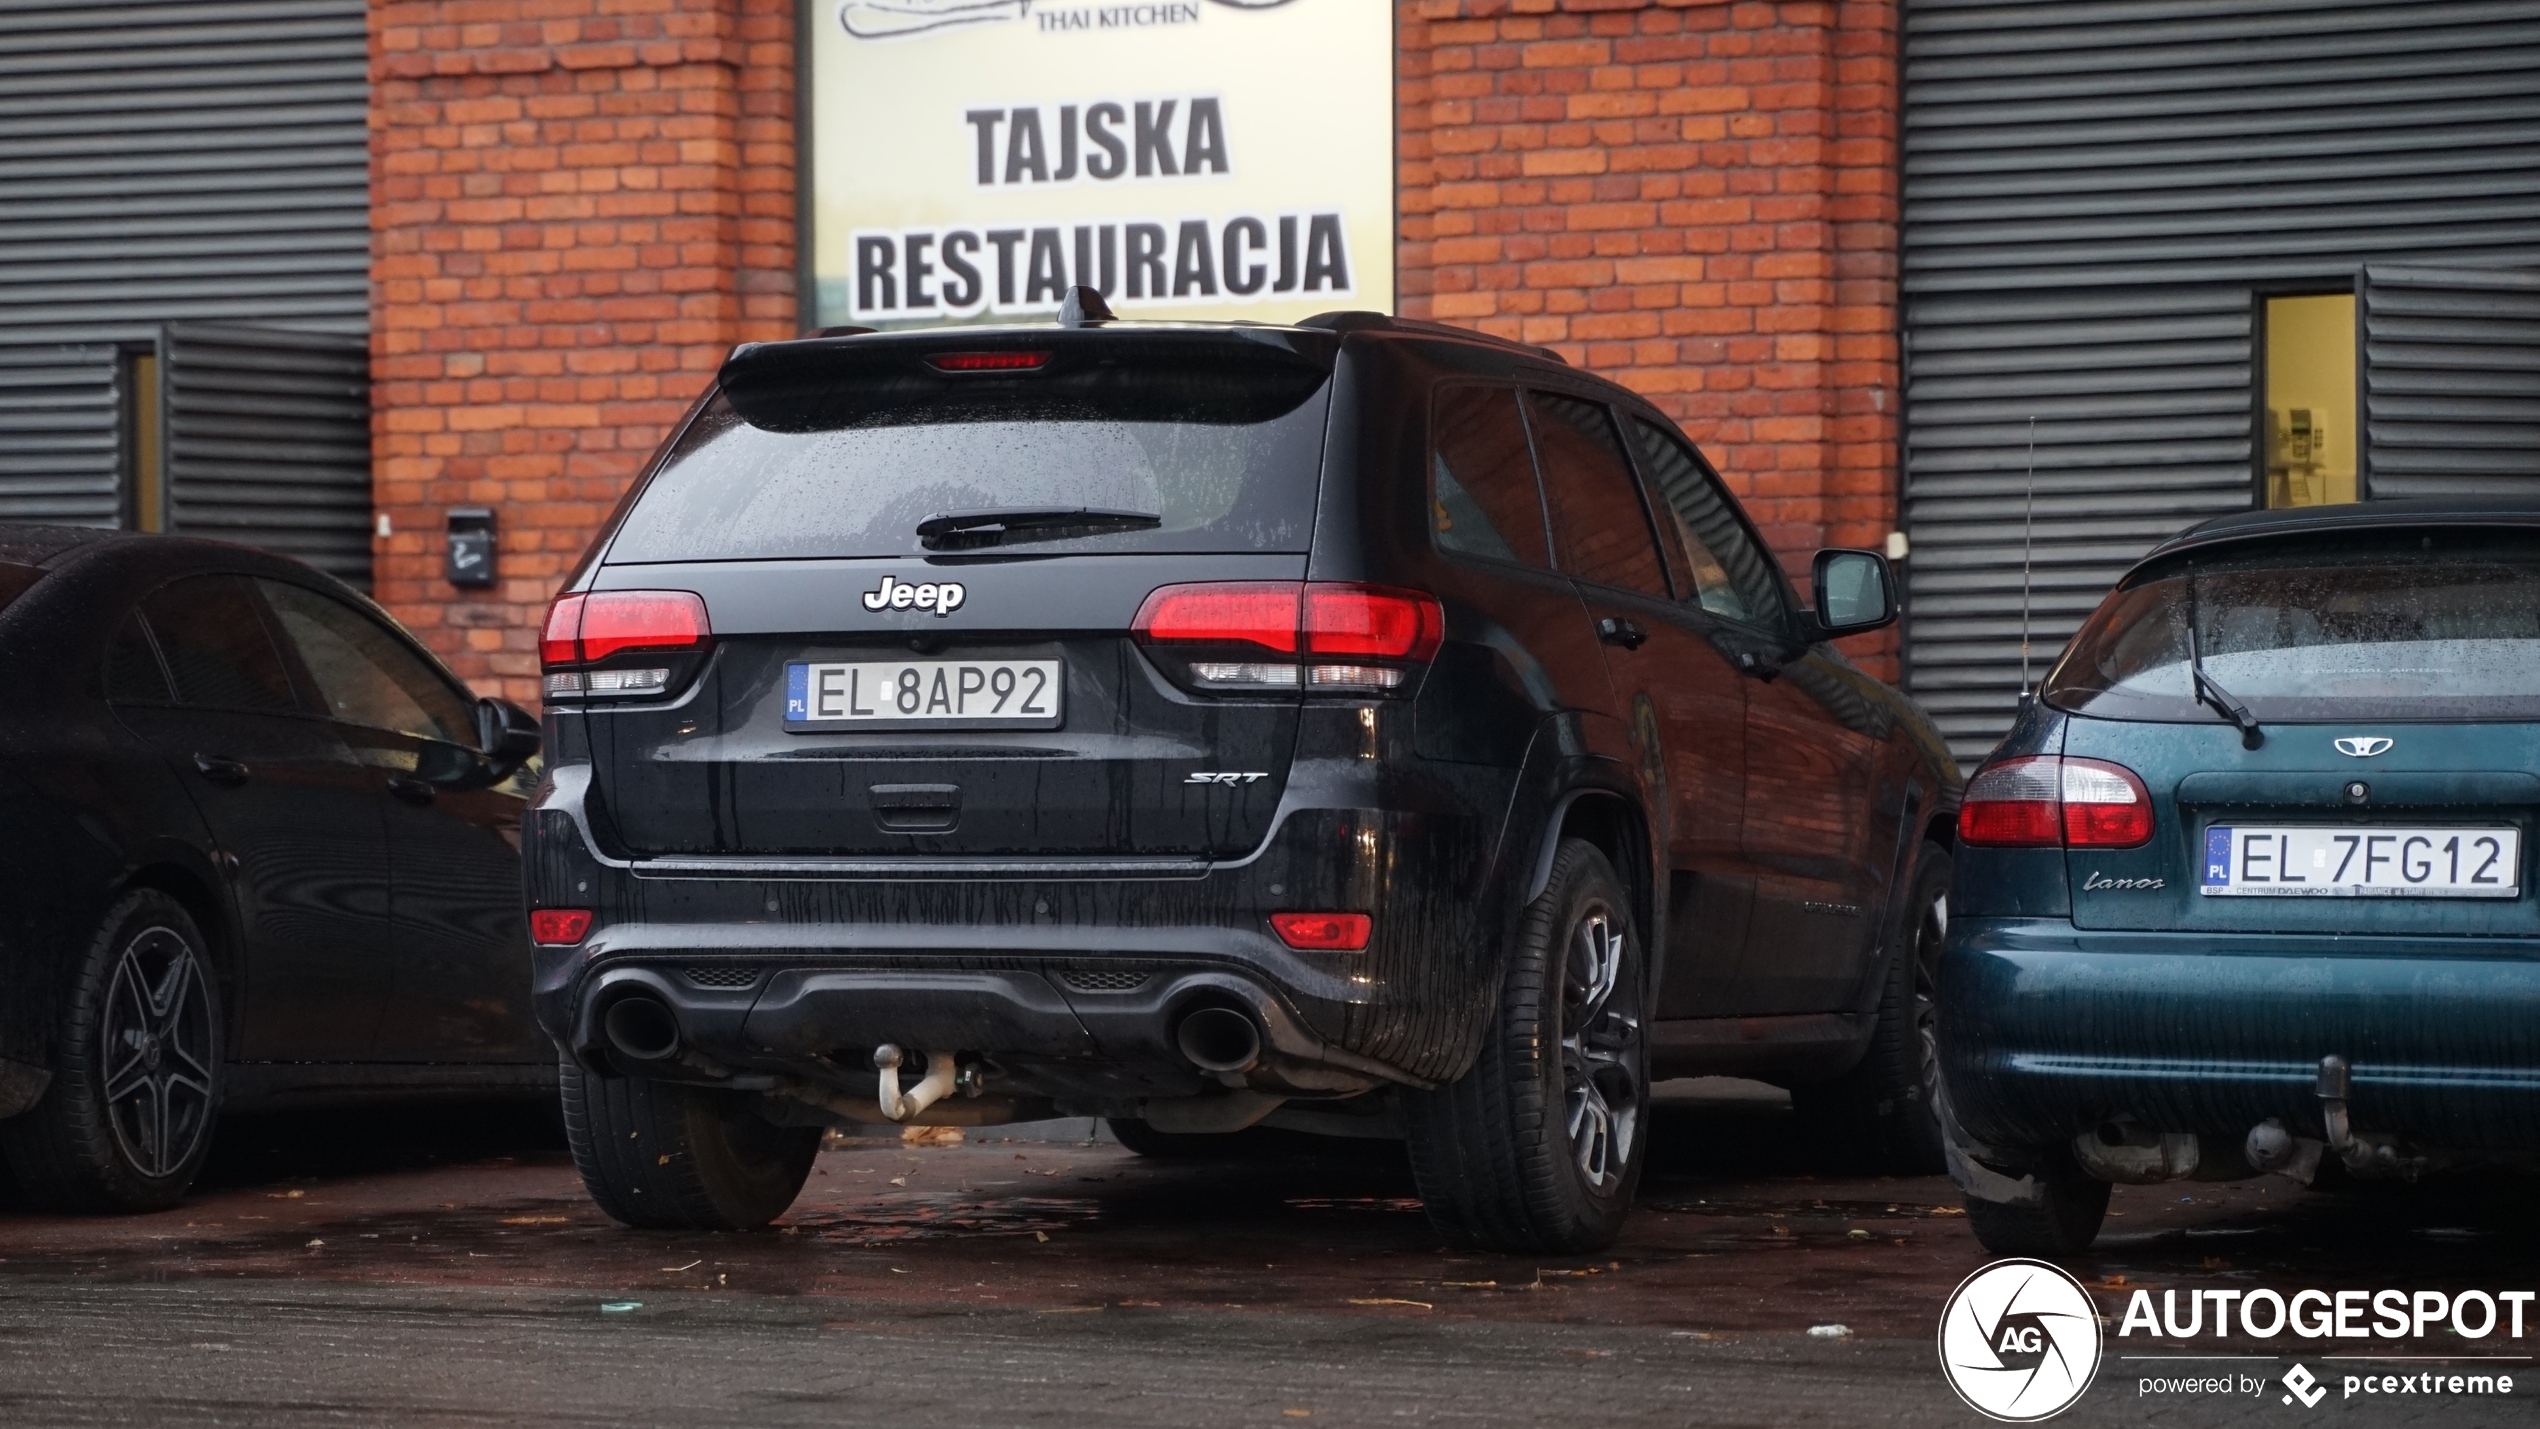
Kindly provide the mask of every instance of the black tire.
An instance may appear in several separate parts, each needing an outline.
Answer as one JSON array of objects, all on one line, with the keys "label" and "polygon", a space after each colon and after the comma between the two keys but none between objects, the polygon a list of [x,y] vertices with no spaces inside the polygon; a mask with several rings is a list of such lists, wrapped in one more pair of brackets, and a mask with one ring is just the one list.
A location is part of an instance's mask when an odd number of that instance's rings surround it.
[{"label": "black tire", "polygon": [[821,1127],[778,1127],[754,1113],[749,1095],[646,1079],[607,1076],[585,1071],[568,1059],[559,1069],[566,1135],[578,1170],[591,1197],[610,1217],[635,1228],[741,1231],[763,1228],[791,1205],[808,1177],[822,1141]]},{"label": "black tire", "polygon": [[150,1212],[176,1206],[198,1174],[210,1147],[223,1087],[223,1029],[219,993],[201,931],[180,903],[156,890],[138,890],[110,908],[74,970],[57,1024],[54,1077],[33,1108],[0,1124],[0,1149],[23,1202],[39,1209],[92,1212]]},{"label": "black tire", "polygon": [[1951,874],[1950,855],[1936,844],[1922,844],[1896,920],[1882,948],[1886,960],[1884,987],[1869,1047],[1854,1069],[1832,1082],[1793,1088],[1793,1106],[1821,1163],[1831,1170],[1913,1176],[1940,1174],[1945,1168],[1936,1103],[1939,1073],[1935,989],[1945,926],[1942,909]]},{"label": "black tire", "polygon": [[1563,1254],[1595,1251],[1614,1240],[1629,1210],[1645,1158],[1649,1082],[1645,1034],[1646,964],[1621,882],[1602,853],[1583,840],[1562,841],[1545,892],[1523,911],[1504,974],[1499,1009],[1472,1069],[1451,1085],[1404,1099],[1408,1150],[1418,1188],[1435,1228],[1457,1244],[1500,1250]]},{"label": "black tire", "polygon": [[2055,1260],[2080,1255],[2089,1249],[2104,1221],[2113,1188],[2067,1164],[2034,1171],[2043,1192],[2040,1201],[2016,1205],[1981,1200],[1971,1195],[1964,1200],[1970,1226],[1981,1245],[1997,1256]]}]

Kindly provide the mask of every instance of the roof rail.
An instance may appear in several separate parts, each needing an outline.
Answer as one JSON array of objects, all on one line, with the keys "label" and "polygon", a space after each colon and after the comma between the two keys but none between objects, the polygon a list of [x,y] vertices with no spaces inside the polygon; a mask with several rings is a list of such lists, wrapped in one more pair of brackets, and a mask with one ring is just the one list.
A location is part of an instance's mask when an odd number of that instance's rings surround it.
[{"label": "roof rail", "polygon": [[1403,318],[1369,310],[1339,310],[1318,314],[1298,321],[1295,326],[1343,333],[1374,330],[1456,338],[1519,351],[1566,366],[1566,358],[1550,348],[1503,338],[1471,329],[1432,321]]}]

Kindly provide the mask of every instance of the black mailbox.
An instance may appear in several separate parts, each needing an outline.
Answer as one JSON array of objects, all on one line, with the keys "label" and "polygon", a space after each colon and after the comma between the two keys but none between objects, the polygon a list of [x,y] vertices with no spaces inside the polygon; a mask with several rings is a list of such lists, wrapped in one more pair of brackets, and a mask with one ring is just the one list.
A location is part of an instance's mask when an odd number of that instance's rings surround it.
[{"label": "black mailbox", "polygon": [[452,508],[447,513],[448,542],[445,563],[445,579],[453,585],[464,587],[490,587],[497,583],[495,512],[490,508]]}]

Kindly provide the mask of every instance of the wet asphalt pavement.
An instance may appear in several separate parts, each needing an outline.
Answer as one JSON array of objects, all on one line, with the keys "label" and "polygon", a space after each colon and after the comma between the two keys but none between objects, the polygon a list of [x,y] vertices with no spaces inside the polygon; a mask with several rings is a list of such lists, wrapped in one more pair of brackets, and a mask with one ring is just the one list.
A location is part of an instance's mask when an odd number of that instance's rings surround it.
[{"label": "wet asphalt pavement", "polygon": [[[1950,1289],[1984,1262],[1947,1181],[1812,1176],[1782,1098],[1741,1083],[1675,1084],[1653,1127],[1653,1164],[1624,1241],[1596,1258],[1551,1259],[1448,1252],[1428,1230],[1397,1148],[1295,1140],[1234,1161],[1145,1161],[1115,1145],[1001,1140],[993,1128],[953,1147],[853,1141],[825,1152],[806,1194],[773,1233],[744,1236],[630,1233],[589,1207],[546,1113],[528,1108],[320,1115],[228,1123],[203,1189],[177,1212],[109,1221],[0,1212],[0,1424],[752,1424],[1032,1425],[1451,1424],[1976,1424],[1938,1371],[1933,1335]],[[2117,1337],[2133,1289],[2508,1289],[2540,1287],[2539,1185],[2518,1180],[2335,1194],[2274,1182],[2123,1188],[2093,1255],[2072,1264],[2109,1318],[2106,1362],[2066,1424],[2215,1424],[2314,1418],[2359,1424],[2538,1423],[2540,1313],[2524,1339],[2311,1342]],[[2298,1358],[2335,1387],[2346,1373],[2433,1365],[2326,1359],[2355,1354],[2464,1357],[2524,1380],[2511,1398],[2329,1396],[2314,1411],[2280,1402],[2271,1385]],[[2142,1379],[2187,1369],[2260,1375],[2266,1394],[2145,1396]]]}]

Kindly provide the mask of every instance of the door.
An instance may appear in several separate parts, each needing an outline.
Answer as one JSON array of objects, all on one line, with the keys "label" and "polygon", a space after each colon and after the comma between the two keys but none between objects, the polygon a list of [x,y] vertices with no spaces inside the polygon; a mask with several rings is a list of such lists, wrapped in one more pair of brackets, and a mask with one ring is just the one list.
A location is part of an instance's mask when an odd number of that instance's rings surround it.
[{"label": "door", "polygon": [[1700,456],[1672,433],[1637,417],[1629,423],[1644,470],[1685,551],[1699,603],[1713,617],[1712,638],[1728,664],[1745,674],[1744,804],[1739,838],[1754,888],[1735,989],[1723,993],[1714,1011],[1763,1016],[1835,1010],[1856,990],[1875,909],[1861,878],[1878,742],[1846,696],[1858,675],[1828,653],[1793,648],[1786,588],[1772,559]]},{"label": "door", "polygon": [[495,784],[476,745],[471,701],[449,680],[375,618],[329,594],[285,582],[260,581],[282,630],[348,747],[367,770],[386,824],[391,877],[387,999],[375,1043],[376,1060],[401,1063],[526,1063],[550,1056],[527,1007],[529,945],[523,909],[518,830],[524,800],[518,774]]},{"label": "door", "polygon": [[1629,721],[1665,849],[1671,897],[1658,1014],[1662,1019],[1726,1014],[1752,892],[1739,837],[1744,790],[1744,683],[1711,639],[1712,622],[1693,598],[1695,589],[1657,537],[1610,408],[1599,402],[1531,391],[1529,411],[1563,570],[1574,577],[1601,646],[1619,706]]},{"label": "door", "polygon": [[324,719],[304,710],[254,590],[239,576],[207,575],[173,581],[142,601],[140,613],[169,685],[163,697],[141,676],[138,654],[118,665],[118,716],[180,770],[217,842],[216,858],[230,875],[244,942],[243,994],[232,1057],[254,1062],[347,1062],[367,1059],[386,993],[389,873],[378,783]]}]

